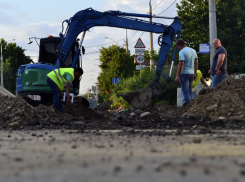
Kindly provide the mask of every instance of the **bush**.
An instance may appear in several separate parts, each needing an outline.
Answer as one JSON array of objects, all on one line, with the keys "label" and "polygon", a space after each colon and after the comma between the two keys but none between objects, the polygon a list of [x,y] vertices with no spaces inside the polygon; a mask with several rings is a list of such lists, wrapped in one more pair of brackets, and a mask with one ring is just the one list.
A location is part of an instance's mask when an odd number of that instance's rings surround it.
[{"label": "bush", "polygon": [[[112,92],[110,99],[108,99],[114,103],[110,107],[116,108],[121,107],[125,108],[129,108],[132,107],[127,101],[122,98],[122,97],[118,95],[127,92],[131,92],[145,87],[152,82],[154,78],[156,73],[152,71],[151,72],[148,68],[144,70],[142,70],[140,75],[134,75],[134,76],[127,79],[122,79],[119,84],[117,84],[115,88],[112,91]],[[172,78],[170,83],[166,86],[166,89],[164,93],[160,95],[155,98],[155,103],[158,103],[163,101],[167,102],[171,104],[176,103],[177,97],[177,90],[178,84],[174,82],[174,81],[176,74],[176,69],[173,69],[171,78]],[[169,73],[170,68],[167,67],[163,69],[163,74],[168,75]],[[160,80],[160,84],[164,84],[166,80],[166,78],[161,77]]]},{"label": "bush", "polygon": [[98,103],[101,103],[109,101],[109,99],[111,96],[111,94],[105,93],[99,93],[98,98]]}]

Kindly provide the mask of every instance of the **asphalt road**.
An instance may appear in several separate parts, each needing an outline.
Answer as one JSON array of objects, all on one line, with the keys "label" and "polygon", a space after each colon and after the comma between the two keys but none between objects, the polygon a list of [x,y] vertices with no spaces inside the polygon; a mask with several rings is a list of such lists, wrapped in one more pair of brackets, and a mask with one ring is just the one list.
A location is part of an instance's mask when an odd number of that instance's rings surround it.
[{"label": "asphalt road", "polygon": [[243,131],[217,131],[211,134],[197,135],[176,135],[176,133],[170,131],[165,134],[153,134],[146,131],[129,132],[124,131],[103,131],[49,130],[24,130],[20,131],[0,131],[0,182],[79,182],[83,181],[104,182],[123,182],[127,181],[142,182],[166,181],[200,182],[204,181],[227,182],[225,181],[234,182],[245,181],[245,136]]}]

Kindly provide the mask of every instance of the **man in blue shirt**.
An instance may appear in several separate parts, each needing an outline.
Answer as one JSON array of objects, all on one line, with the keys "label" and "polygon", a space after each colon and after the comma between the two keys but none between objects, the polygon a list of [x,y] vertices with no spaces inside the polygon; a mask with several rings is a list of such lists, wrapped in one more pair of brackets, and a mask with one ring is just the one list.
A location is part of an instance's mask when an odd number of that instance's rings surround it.
[{"label": "man in blue shirt", "polygon": [[178,39],[176,43],[177,48],[180,50],[179,55],[179,61],[176,78],[175,77],[175,82],[180,82],[180,83],[184,98],[184,102],[186,102],[182,104],[188,103],[191,101],[192,97],[192,85],[193,81],[196,77],[198,66],[198,59],[197,54],[195,50],[191,48],[186,46],[185,42],[181,39]]},{"label": "man in blue shirt", "polygon": [[214,53],[212,65],[210,70],[209,71],[209,75],[210,73],[213,77],[212,81],[211,88],[214,88],[217,84],[222,82],[222,81],[228,77],[227,66],[227,52],[225,48],[221,45],[221,41],[217,38],[213,40],[213,45],[215,49],[215,53]]}]

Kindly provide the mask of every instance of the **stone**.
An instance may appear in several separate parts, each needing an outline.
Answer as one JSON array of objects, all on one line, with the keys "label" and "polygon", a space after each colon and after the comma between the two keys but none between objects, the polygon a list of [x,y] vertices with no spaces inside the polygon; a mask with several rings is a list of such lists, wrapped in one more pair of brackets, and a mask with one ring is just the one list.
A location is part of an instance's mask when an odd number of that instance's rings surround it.
[{"label": "stone", "polygon": [[219,106],[216,104],[214,105],[208,106],[206,109],[206,111],[210,112],[215,111],[215,109]]},{"label": "stone", "polygon": [[230,112],[234,112],[235,111],[234,108],[230,108]]},{"label": "stone", "polygon": [[194,138],[193,141],[193,143],[201,143],[202,139],[200,138]]},{"label": "stone", "polygon": [[141,114],[140,117],[142,118],[147,116],[151,114],[150,112],[145,112]]},{"label": "stone", "polygon": [[12,122],[14,123],[10,123],[9,126],[8,124],[9,128],[13,129],[17,129],[20,128],[20,124],[17,122]]}]

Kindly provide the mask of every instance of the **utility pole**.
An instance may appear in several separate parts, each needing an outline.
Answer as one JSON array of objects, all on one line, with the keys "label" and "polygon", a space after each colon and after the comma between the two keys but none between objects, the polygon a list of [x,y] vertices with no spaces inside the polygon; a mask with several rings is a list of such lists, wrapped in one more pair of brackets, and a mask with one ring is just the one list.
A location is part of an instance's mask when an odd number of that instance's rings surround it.
[{"label": "utility pole", "polygon": [[216,0],[209,0],[209,23],[210,39],[210,68],[212,64],[212,56],[214,52],[214,50],[213,43],[212,45],[214,39],[217,38],[217,28],[216,11]]},{"label": "utility pole", "polygon": [[[17,72],[16,75],[16,97],[18,95],[17,88]],[[15,59],[16,67],[17,69],[17,59]]]},{"label": "utility pole", "polygon": [[[153,49],[153,35],[151,31],[149,34],[150,49],[150,54]],[[152,15],[152,11],[151,0],[149,0],[149,8],[148,6],[149,15]],[[151,57],[150,62],[150,69],[153,70],[154,70],[154,62]],[[149,18],[149,23],[152,23],[152,18]]]},{"label": "utility pole", "polygon": [[127,29],[125,29],[126,31],[125,46],[126,46],[126,53],[128,53],[128,42],[127,33]]},{"label": "utility pole", "polygon": [[1,86],[4,87],[3,84],[3,61],[2,48],[2,43],[1,46]]}]

